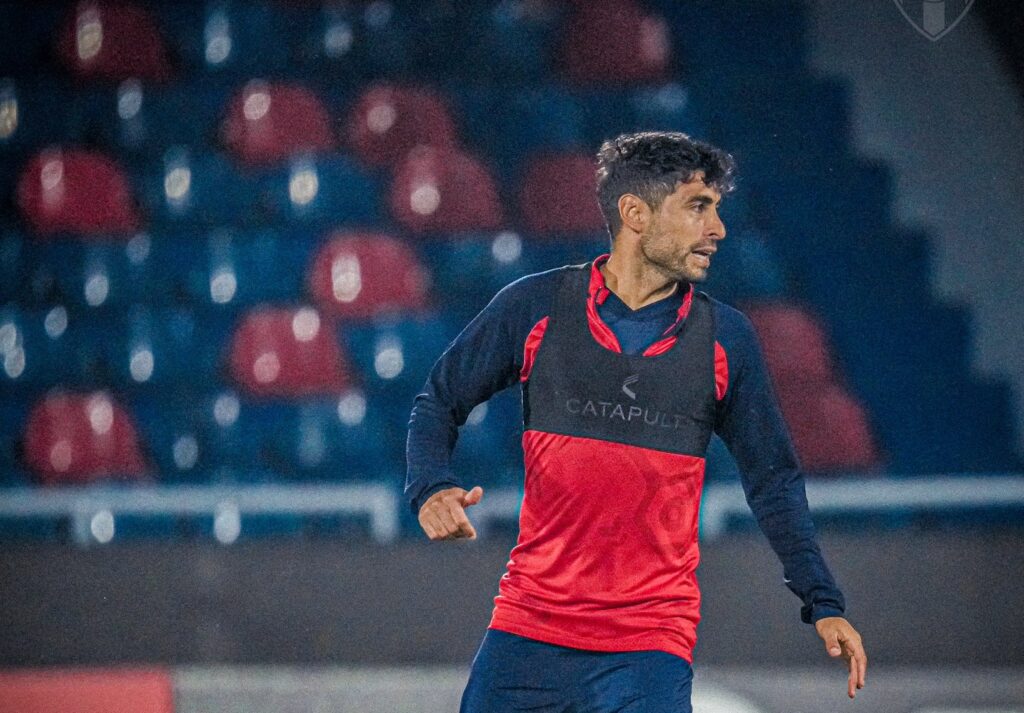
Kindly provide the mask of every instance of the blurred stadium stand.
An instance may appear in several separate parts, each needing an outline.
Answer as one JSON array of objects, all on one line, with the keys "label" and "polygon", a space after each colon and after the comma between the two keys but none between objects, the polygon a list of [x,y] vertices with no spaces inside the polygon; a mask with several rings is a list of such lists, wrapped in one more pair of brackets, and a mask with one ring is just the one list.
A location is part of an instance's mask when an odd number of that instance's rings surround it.
[{"label": "blurred stadium stand", "polygon": [[[714,296],[747,309],[757,328],[808,478],[1019,471],[1007,387],[974,378],[969,367],[970,314],[935,301],[930,291],[928,236],[893,224],[894,186],[888,167],[856,156],[849,132],[850,90],[840,82],[811,75],[807,62],[805,9],[797,2],[481,0],[459,10],[450,2],[95,2],[0,5],[0,385],[0,483],[21,488],[146,475],[152,485],[256,483],[382,484],[398,495],[404,469],[403,438],[413,397],[446,344],[495,291],[520,275],[594,257],[607,243],[593,197],[593,154],[602,138],[641,128],[682,130],[718,142],[739,157],[741,186],[724,207],[729,232],[706,288]],[[515,488],[520,470],[518,397],[507,392],[472,413],[455,458],[466,480]],[[735,477],[729,457],[717,442],[707,474],[712,487]],[[738,4],[766,30],[734,46]],[[610,20],[641,39],[642,54],[608,39]],[[95,400],[114,416],[96,431]],[[948,429],[950,395],[957,400],[957,430]]]}]

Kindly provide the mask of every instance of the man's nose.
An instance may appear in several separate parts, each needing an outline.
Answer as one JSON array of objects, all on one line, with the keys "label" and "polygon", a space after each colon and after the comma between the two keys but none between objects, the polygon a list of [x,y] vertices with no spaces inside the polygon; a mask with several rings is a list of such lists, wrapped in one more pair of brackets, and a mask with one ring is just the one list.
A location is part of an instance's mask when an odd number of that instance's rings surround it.
[{"label": "man's nose", "polygon": [[721,217],[716,214],[715,219],[708,227],[708,236],[716,240],[722,240],[726,235],[726,229]]}]

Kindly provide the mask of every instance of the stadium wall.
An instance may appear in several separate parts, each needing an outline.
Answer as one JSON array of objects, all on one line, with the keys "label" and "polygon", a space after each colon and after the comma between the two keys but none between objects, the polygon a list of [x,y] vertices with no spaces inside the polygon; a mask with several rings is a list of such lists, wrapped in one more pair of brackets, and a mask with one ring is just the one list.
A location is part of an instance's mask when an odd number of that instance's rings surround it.
[{"label": "stadium wall", "polygon": [[1024,282],[1019,278],[1024,258],[1024,205],[1019,198],[1024,181],[1024,103],[977,10],[970,10],[956,27],[936,42],[929,41],[910,25],[893,2],[837,2],[813,0],[809,3],[812,66],[823,75],[845,77],[853,86],[853,140],[859,153],[887,161],[897,177],[895,216],[903,225],[927,229],[933,237],[933,291],[941,298],[970,305],[974,319],[973,366],[979,372],[1013,384],[1016,410],[1016,451],[1024,455],[1024,330],[1005,327],[1024,324]]},{"label": "stadium wall", "polygon": [[[494,593],[512,542],[496,537],[469,543],[406,542],[390,546],[319,541],[264,541],[225,547],[204,543],[141,542],[83,550],[52,544],[6,546],[0,560],[0,599],[3,603],[0,667],[151,664],[422,665],[467,665],[489,620]],[[1024,556],[1019,529],[916,532],[911,528],[873,534],[843,532],[823,531],[822,547],[849,601],[848,615],[862,632],[874,664],[1024,666],[1024,619],[1014,614],[1024,605]],[[696,655],[702,663],[718,665],[818,665],[829,662],[812,628],[798,621],[799,603],[782,583],[781,568],[762,535],[750,531],[706,543],[698,575],[705,599]]]}]

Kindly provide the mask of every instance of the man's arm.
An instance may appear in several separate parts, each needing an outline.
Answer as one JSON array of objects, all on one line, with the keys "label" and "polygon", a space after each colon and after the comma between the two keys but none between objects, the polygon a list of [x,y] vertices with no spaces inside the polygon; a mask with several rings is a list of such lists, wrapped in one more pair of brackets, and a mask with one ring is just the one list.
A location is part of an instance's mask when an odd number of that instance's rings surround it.
[{"label": "man's arm", "polygon": [[824,617],[841,616],[845,609],[844,600],[821,554],[807,503],[803,479],[789,434],[776,399],[753,326],[745,316],[730,308],[719,308],[718,315],[720,340],[726,351],[729,369],[729,381],[725,396],[719,406],[716,430],[736,459],[747,501],[760,527],[783,565],[785,585],[802,600],[801,619],[807,623],[813,623]]},{"label": "man's arm", "polygon": [[748,319],[736,310],[725,308],[718,311],[718,332],[728,357],[729,381],[725,397],[719,405],[716,429],[736,459],[747,501],[760,526],[783,565],[785,585],[802,600],[801,617],[804,622],[813,623],[830,656],[844,658],[848,667],[848,697],[854,698],[857,690],[865,686],[867,658],[860,635],[843,616],[845,603],[817,545],[814,526],[810,516],[803,480],[790,437],[770,381],[756,334]]},{"label": "man's arm", "polygon": [[[453,342],[435,364],[421,392],[416,396],[411,416],[407,441],[407,475],[405,494],[413,513],[417,515],[426,501],[436,494],[453,489],[461,489],[462,484],[451,468],[451,457],[458,435],[458,430],[474,407],[517,381],[521,367],[523,344],[532,325],[546,314],[556,279],[555,271],[525,277],[502,289]],[[469,494],[453,492],[461,497]]]}]

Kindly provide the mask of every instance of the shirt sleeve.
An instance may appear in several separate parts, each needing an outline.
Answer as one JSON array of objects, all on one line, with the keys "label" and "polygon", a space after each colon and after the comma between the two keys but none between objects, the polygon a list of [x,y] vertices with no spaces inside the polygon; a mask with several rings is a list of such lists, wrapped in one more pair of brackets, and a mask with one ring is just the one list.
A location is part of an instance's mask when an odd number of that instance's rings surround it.
[{"label": "shirt sleeve", "polygon": [[729,382],[724,399],[719,403],[716,430],[736,459],[746,500],[764,534],[783,565],[785,585],[802,600],[801,620],[811,624],[824,617],[844,615],[845,602],[821,554],[806,497],[804,481],[787,427],[780,410],[753,326],[747,318],[736,310],[719,310],[719,336],[727,355],[729,366]]},{"label": "shirt sleeve", "polygon": [[407,465],[405,497],[415,515],[424,501],[439,490],[463,485],[451,468],[451,458],[458,436],[458,430],[465,422],[471,410],[494,394],[517,382],[522,360],[523,344],[530,327],[550,304],[550,272],[522,278],[502,289],[456,338],[434,365],[423,388],[415,398],[410,420],[406,447]]}]

